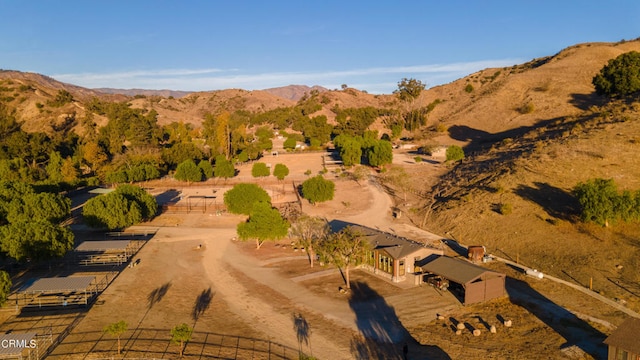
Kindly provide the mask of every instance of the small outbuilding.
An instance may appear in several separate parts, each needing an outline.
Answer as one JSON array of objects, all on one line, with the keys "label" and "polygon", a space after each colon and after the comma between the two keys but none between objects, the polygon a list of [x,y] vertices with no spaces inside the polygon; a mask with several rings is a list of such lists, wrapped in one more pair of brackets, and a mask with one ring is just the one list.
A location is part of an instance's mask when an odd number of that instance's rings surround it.
[{"label": "small outbuilding", "polygon": [[506,274],[493,271],[466,261],[445,256],[440,256],[422,266],[424,272],[439,276],[459,285],[458,289],[461,290],[460,297],[463,304],[467,305],[490,300],[506,295],[505,284]]},{"label": "small outbuilding", "polygon": [[640,359],[640,319],[636,318],[629,318],[622,323],[609,337],[604,340],[604,343],[608,345],[608,360],[616,360],[620,359],[629,360],[633,360]]}]

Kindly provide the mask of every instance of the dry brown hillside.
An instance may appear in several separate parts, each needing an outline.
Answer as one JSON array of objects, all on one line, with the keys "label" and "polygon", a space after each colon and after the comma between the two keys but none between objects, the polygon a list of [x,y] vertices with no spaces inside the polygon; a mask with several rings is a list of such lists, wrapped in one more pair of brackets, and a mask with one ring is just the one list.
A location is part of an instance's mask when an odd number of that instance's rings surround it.
[{"label": "dry brown hillside", "polygon": [[[438,106],[431,119],[445,122],[451,131],[451,136],[465,141],[471,154],[462,162],[449,168],[432,190],[422,189],[422,197],[408,201],[415,204],[408,212],[414,222],[434,232],[443,234],[469,245],[480,244],[496,255],[511,259],[586,287],[592,279],[594,290],[640,311],[640,226],[636,223],[617,223],[606,227],[580,222],[579,206],[571,191],[577,184],[595,178],[614,179],[620,190],[640,191],[640,103],[607,102],[593,94],[591,79],[607,61],[624,52],[640,49],[640,41],[618,44],[587,44],[571,47],[552,57],[514,68],[487,70],[445,86],[430,90],[425,95],[425,101],[452,93],[446,102]],[[514,109],[528,102],[534,103],[533,112],[522,114]],[[474,90],[470,94],[463,91],[467,83],[473,84]],[[488,79],[498,72],[493,80]]]},{"label": "dry brown hillside", "polygon": [[[640,40],[621,43],[594,43],[575,45],[564,50],[553,56],[533,60],[527,63],[508,68],[488,69],[472,74],[449,84],[432,88],[422,94],[420,101],[426,104],[438,99],[445,100],[430,113],[429,121],[432,125],[442,123],[449,128],[451,138],[461,141],[467,142],[479,137],[486,138],[495,135],[500,139],[500,133],[522,127],[531,126],[539,122],[580,114],[591,106],[600,104],[602,100],[595,96],[591,80],[600,69],[611,59],[625,52],[640,49]],[[473,87],[473,91],[467,93],[464,88],[469,84]]]}]

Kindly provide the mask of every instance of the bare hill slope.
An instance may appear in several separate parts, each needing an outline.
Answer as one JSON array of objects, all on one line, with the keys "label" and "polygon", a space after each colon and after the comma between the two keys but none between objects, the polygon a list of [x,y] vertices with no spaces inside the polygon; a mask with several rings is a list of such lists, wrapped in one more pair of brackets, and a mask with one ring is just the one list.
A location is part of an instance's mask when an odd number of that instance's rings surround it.
[{"label": "bare hill slope", "polygon": [[[640,105],[636,103],[616,102],[606,103],[594,94],[591,79],[608,61],[622,53],[640,48],[640,41],[618,44],[587,44],[571,47],[554,56],[514,69],[501,69],[494,79],[490,79],[498,70],[486,70],[445,87],[432,90],[424,96],[441,95],[454,84],[463,92],[467,82],[474,85],[473,93],[453,96],[460,101],[447,101],[432,115],[450,126],[451,136],[468,143],[472,155],[448,171],[433,189],[423,194],[423,211],[413,219],[430,230],[450,236],[466,244],[484,244],[491,253],[514,260],[586,287],[593,281],[594,289],[608,297],[623,302],[636,311],[640,310],[640,275],[637,270],[640,265],[640,228],[637,223],[619,223],[606,227],[582,223],[579,218],[579,205],[571,191],[577,184],[595,178],[614,179],[620,190],[640,191]],[[513,109],[527,102],[534,103],[534,110],[529,113],[521,113]],[[473,99],[473,94],[477,91],[487,95]]]},{"label": "bare hill slope", "polygon": [[[640,49],[640,40],[621,43],[595,43],[575,45],[564,50],[553,56],[533,60],[528,63],[507,68],[487,69],[470,75],[449,84],[432,88],[422,94],[420,101],[426,104],[438,99],[443,100],[430,115],[429,121],[432,125],[441,123],[450,129],[450,138],[468,143],[477,137],[491,138],[503,132],[533,125],[539,122],[569,116],[578,115],[591,106],[601,104],[601,99],[594,95],[594,90],[591,80],[608,61],[625,52]],[[464,90],[469,84],[474,89],[469,92]]]}]

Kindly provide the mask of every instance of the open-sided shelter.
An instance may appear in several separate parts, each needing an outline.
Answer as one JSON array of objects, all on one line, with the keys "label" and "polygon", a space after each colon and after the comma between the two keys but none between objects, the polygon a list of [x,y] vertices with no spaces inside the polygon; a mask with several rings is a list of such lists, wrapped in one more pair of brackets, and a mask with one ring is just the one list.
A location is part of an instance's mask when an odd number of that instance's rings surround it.
[{"label": "open-sided shelter", "polygon": [[132,240],[96,240],[94,241],[85,241],[78,245],[75,249],[77,259],[82,265],[102,264],[115,264],[119,265],[127,261],[139,248],[133,244]]},{"label": "open-sided shelter", "polygon": [[471,263],[467,261],[444,256],[440,256],[422,266],[422,271],[440,276],[460,285],[463,290],[462,298],[465,305],[481,302],[501,297],[506,294],[505,285],[506,274],[499,273]]},{"label": "open-sided shelter", "polygon": [[362,268],[388,279],[395,283],[408,282],[412,284],[418,284],[416,276],[421,272],[420,265],[428,259],[435,256],[442,255],[443,250],[388,233],[361,226],[352,225],[351,228],[365,238],[372,247],[366,254]]},{"label": "open-sided shelter", "polygon": [[56,306],[81,305],[87,305],[99,291],[103,291],[107,283],[97,282],[95,276],[79,276],[77,277],[64,277],[42,278],[36,279],[17,292],[16,305],[24,307],[39,307],[37,308]]},{"label": "open-sided shelter", "polygon": [[636,318],[628,318],[607,338],[605,339],[604,343],[608,345],[608,360],[616,360],[620,359],[629,360],[635,360],[640,359],[640,319]]},{"label": "open-sided shelter", "polygon": [[39,360],[52,342],[52,335],[50,329],[49,332],[39,334],[35,332],[18,333],[14,332],[0,334],[0,359],[4,360],[13,359],[19,360],[30,359]]}]

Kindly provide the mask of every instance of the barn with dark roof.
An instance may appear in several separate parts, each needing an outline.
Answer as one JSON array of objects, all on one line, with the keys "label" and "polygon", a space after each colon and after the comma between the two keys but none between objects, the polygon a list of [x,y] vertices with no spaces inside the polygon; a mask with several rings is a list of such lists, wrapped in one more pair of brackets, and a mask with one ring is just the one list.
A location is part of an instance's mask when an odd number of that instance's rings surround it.
[{"label": "barn with dark roof", "polygon": [[506,294],[505,285],[506,274],[493,271],[483,267],[473,264],[468,261],[444,256],[441,256],[421,266],[424,272],[440,276],[458,285],[450,287],[450,289],[462,291],[459,295],[462,301],[465,305],[481,302],[501,297]]}]

